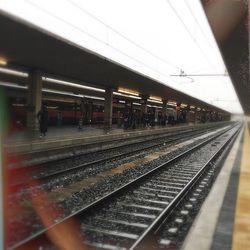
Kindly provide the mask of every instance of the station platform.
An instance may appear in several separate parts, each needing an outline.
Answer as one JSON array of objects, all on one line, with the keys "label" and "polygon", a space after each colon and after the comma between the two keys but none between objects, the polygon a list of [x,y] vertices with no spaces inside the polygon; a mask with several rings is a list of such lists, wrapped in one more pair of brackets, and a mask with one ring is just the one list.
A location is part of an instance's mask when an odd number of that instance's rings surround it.
[{"label": "station platform", "polygon": [[4,147],[8,152],[13,153],[37,152],[63,148],[72,147],[80,145],[86,145],[101,142],[105,142],[115,140],[121,140],[119,139],[142,137],[147,135],[151,135],[151,136],[163,133],[174,131],[180,131],[184,129],[191,128],[189,129],[205,126],[213,126],[219,123],[207,123],[205,124],[180,124],[172,126],[171,125],[161,126],[157,126],[144,128],[132,129],[126,130],[122,128],[118,128],[116,125],[108,130],[103,128],[103,125],[84,126],[82,130],[80,130],[75,126],[49,127],[46,137],[39,138],[39,134],[35,136],[31,136],[28,132],[24,131],[20,131],[15,133],[8,137],[4,144]]},{"label": "station platform", "polygon": [[243,250],[250,249],[250,172],[250,118],[246,122],[244,127],[238,136],[226,159],[218,176],[208,196],[202,206],[185,240],[181,250],[199,249],[200,250]]}]

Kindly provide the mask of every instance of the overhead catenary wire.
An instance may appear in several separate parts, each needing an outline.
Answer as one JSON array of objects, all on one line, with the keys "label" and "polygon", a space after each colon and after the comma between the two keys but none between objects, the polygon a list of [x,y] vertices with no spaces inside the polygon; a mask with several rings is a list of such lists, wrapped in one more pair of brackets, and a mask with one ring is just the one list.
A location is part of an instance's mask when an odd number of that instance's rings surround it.
[{"label": "overhead catenary wire", "polygon": [[68,25],[84,34],[99,42],[108,46],[117,52],[135,61],[151,70],[156,72],[162,75],[162,76],[169,77],[169,75],[167,75],[159,71],[140,60],[136,58],[129,55],[123,51],[111,45],[106,43],[102,40],[77,26],[56,15],[52,12],[48,10],[43,8],[35,3],[29,0],[24,0],[28,3],[34,7],[45,13],[50,16],[51,16],[56,19],[67,24]]},{"label": "overhead catenary wire", "polygon": [[176,66],[164,59],[157,55],[156,55],[136,42],[134,41],[115,29],[111,26],[102,21],[102,20],[91,13],[87,10],[83,8],[83,7],[76,3],[72,0],[65,0],[70,3],[77,8],[92,18],[98,22],[102,24],[112,31],[138,48],[139,48],[148,54],[155,58],[176,69],[180,70],[181,68],[177,66]]},{"label": "overhead catenary wire", "polygon": [[214,66],[210,61],[210,60],[207,56],[205,52],[204,52],[202,48],[195,38],[193,36],[189,29],[183,20],[180,16],[178,12],[177,12],[175,8],[172,4],[170,0],[165,0],[166,2],[170,7],[179,21],[183,26],[186,31],[189,35],[190,37],[197,46],[202,54],[206,59],[207,61],[210,65],[210,66],[214,67]]},{"label": "overhead catenary wire", "polygon": [[[214,49],[213,45],[210,42],[210,40],[204,31],[199,22],[192,9],[188,1],[189,0],[184,0],[185,3],[188,9],[196,23],[203,36],[212,50]],[[225,76],[227,76],[226,73]]]},{"label": "overhead catenary wire", "polygon": [[236,100],[230,100],[222,99],[216,98],[218,99],[211,100],[210,103],[212,103],[212,104],[217,102],[221,102],[234,103],[238,102],[238,100],[234,99]]},{"label": "overhead catenary wire", "polygon": [[209,73],[205,74],[188,74],[180,75],[174,74],[169,76],[187,77],[197,77],[210,76],[219,77],[217,76],[228,77],[228,75],[224,74],[216,74],[212,73],[208,74]]},{"label": "overhead catenary wire", "polygon": [[185,79],[189,79],[189,81],[181,82],[178,83],[180,84],[189,84],[194,82],[194,79],[190,77],[186,76],[185,75]]},{"label": "overhead catenary wire", "polygon": [[200,25],[200,24],[195,15],[191,7],[190,6],[190,5],[187,0],[184,0],[184,2],[193,18],[198,27],[205,39],[209,45],[212,50],[213,48],[213,47],[210,42],[209,39]]}]

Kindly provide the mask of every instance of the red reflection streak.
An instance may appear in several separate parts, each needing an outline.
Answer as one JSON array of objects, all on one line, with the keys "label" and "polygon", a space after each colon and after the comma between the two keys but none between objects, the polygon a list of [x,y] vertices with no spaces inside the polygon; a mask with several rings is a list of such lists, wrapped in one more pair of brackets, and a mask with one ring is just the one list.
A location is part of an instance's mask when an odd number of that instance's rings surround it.
[{"label": "red reflection streak", "polygon": [[20,214],[22,210],[21,205],[20,203],[16,202],[16,200],[14,194],[20,189],[14,188],[11,185],[15,179],[18,174],[20,176],[24,173],[18,173],[18,169],[10,169],[8,168],[10,163],[20,162],[20,161],[24,160],[23,158],[16,154],[9,154],[6,149],[4,150],[3,151],[4,155],[3,170],[3,180],[4,184],[3,188],[4,192],[4,217],[5,239],[5,248],[7,248],[7,246],[13,237],[13,234],[17,234],[22,231],[22,223],[19,222],[18,217],[20,217]]},{"label": "red reflection streak", "polygon": [[[69,219],[64,222],[54,226],[58,218],[62,218],[63,210],[57,207],[49,198],[45,190],[35,190],[28,196],[19,200],[15,201],[14,194],[23,189],[24,187],[29,188],[37,186],[38,182],[33,180],[30,180],[28,170],[26,172],[25,168],[19,169],[14,169],[10,170],[5,167],[4,176],[5,183],[4,188],[5,198],[5,211],[5,240],[6,246],[12,237],[13,239],[13,234],[19,234],[20,238],[26,237],[25,232],[26,222],[23,220],[27,220],[27,212],[21,203],[21,201],[29,202],[40,219],[45,229],[46,228],[51,227],[46,234],[49,240],[44,237],[38,237],[17,249],[25,250],[30,249],[28,250],[38,249],[38,246],[43,246],[43,243],[56,246],[57,249],[64,250],[82,250],[86,249],[82,243],[83,239],[79,224],[73,219]],[[6,154],[4,166],[8,166],[8,162],[19,162],[24,159],[16,155],[10,159],[10,155]],[[11,188],[11,183],[16,183],[17,180],[21,181],[19,185]],[[7,204],[11,204],[9,208]]]},{"label": "red reflection streak", "polygon": [[[52,243],[59,249],[64,250],[84,250],[85,248],[82,243],[83,238],[81,237],[81,233],[79,225],[74,219],[69,219],[53,227],[47,231],[47,235]],[[60,217],[63,213],[63,211],[57,208],[55,204],[53,204],[49,201],[47,197],[47,193],[43,191],[39,191],[32,194],[32,201],[35,209],[37,213],[40,217],[43,223],[44,227],[48,228],[54,224],[56,219]],[[35,243],[36,247],[38,245]]]}]

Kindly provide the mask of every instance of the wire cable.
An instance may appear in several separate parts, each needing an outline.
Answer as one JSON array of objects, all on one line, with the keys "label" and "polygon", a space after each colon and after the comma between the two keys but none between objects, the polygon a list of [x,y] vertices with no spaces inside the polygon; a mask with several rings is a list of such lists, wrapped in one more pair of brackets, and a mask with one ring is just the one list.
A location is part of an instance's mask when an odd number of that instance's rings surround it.
[{"label": "wire cable", "polygon": [[188,76],[183,76],[184,78],[190,80],[188,81],[183,82],[179,82],[177,83],[181,85],[184,84],[189,84],[195,82],[194,79]]},{"label": "wire cable", "polygon": [[34,7],[45,13],[50,16],[51,16],[56,19],[67,24],[68,25],[84,34],[99,42],[108,46],[119,53],[137,62],[142,65],[143,65],[151,70],[152,70],[166,77],[169,77],[169,75],[167,75],[146,64],[140,60],[131,56],[119,49],[111,45],[106,43],[102,40],[95,36],[82,29],[75,25],[56,15],[50,11],[46,9],[45,9],[29,0],[24,0],[28,3]]},{"label": "wire cable", "polygon": [[170,7],[180,22],[183,26],[186,31],[189,35],[193,41],[197,46],[210,65],[210,66],[215,67],[210,61],[206,54],[203,50],[200,45],[193,36],[189,29],[188,28],[185,23],[180,16],[172,4],[169,0],[166,0],[167,3]]},{"label": "wire cable", "polygon": [[118,35],[129,42],[135,46],[139,48],[145,52],[161,61],[176,69],[180,70],[181,68],[176,66],[162,58],[157,55],[156,55],[147,49],[143,47],[134,41],[118,31],[98,18],[88,11],[78,4],[71,0],[65,0],[68,2],[76,8],[77,8],[95,20],[100,23],[107,27],[107,28],[111,30]]},{"label": "wire cable", "polygon": [[199,29],[207,42],[212,50],[213,48],[213,47],[210,42],[209,39],[200,25],[195,15],[194,16],[194,11],[193,13],[191,6],[190,8],[190,4],[186,1],[188,0],[184,0],[185,3],[188,9],[192,16],[195,21],[195,22],[199,28]]},{"label": "wire cable", "polygon": [[185,76],[190,77],[198,77],[209,76],[213,76],[217,77],[220,76],[224,77],[228,77],[228,75],[224,74],[216,74],[210,73],[212,74],[192,74],[178,75],[169,75],[172,76],[177,77],[177,76],[181,77]]}]

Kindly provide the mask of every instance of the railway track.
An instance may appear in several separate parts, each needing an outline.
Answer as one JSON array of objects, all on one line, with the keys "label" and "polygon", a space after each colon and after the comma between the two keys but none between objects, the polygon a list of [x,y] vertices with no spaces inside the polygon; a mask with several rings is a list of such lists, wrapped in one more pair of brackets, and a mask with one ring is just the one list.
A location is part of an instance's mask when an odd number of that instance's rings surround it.
[{"label": "railway track", "polygon": [[[225,160],[230,150],[233,145],[235,140],[233,138],[227,145],[223,151],[215,156],[215,158],[211,161],[209,166],[200,176],[191,187],[183,198],[175,207],[172,211],[164,220],[161,224],[154,232],[153,237],[149,240],[151,240],[151,246],[154,246],[157,250],[158,248],[169,249],[181,249],[189,230],[192,226],[192,224],[199,212],[216,179],[219,174]],[[211,213],[208,210],[207,213]]]},{"label": "railway track", "polygon": [[[68,221],[72,219],[80,223],[80,229],[76,236],[88,249],[133,249],[139,246],[159,225],[194,184],[209,167],[211,163],[223,150],[227,145],[239,132],[240,126],[236,125],[196,145],[170,160],[132,181],[126,184],[73,214],[63,220],[48,227],[36,234],[19,242],[8,249],[15,249],[22,246],[25,250],[25,244],[29,244],[39,242],[41,249],[58,249],[45,237],[45,233],[49,236],[51,231],[55,231],[59,228],[67,225]],[[42,241],[43,237],[46,240]]]},{"label": "railway track", "polygon": [[[61,147],[54,149],[50,149],[39,151],[30,152],[18,153],[19,158],[22,161],[17,163],[15,160],[10,159],[8,163],[8,168],[16,168],[28,166],[39,165],[45,163],[53,163],[58,161],[89,154],[97,152],[107,152],[113,149],[117,149],[121,148],[125,146],[131,145],[164,137],[172,134],[186,132],[194,130],[219,128],[228,125],[233,122],[220,122],[216,123],[203,124],[202,126],[184,127],[173,127],[168,130],[163,131],[156,133],[152,130],[152,135],[147,134],[146,140],[142,129],[142,134],[135,136],[128,136],[124,130],[124,137],[117,139],[103,139],[103,141],[88,143],[82,145],[68,146]],[[12,156],[10,152],[10,157]]]},{"label": "railway track", "polygon": [[87,154],[76,157],[67,158],[62,160],[55,160],[46,164],[27,166],[16,168],[10,170],[11,178],[11,187],[15,190],[23,186],[23,184],[32,182],[34,180],[38,180],[43,181],[50,178],[54,178],[61,174],[67,174],[74,171],[93,165],[102,163],[108,161],[113,160],[142,152],[165,144],[169,144],[173,142],[177,142],[184,139],[190,138],[195,135],[196,136],[204,134],[217,128],[213,128],[191,129],[176,133],[172,134],[159,138],[158,137],[150,140],[140,142],[132,143],[131,145],[119,146],[111,150],[102,150],[95,153]]}]

